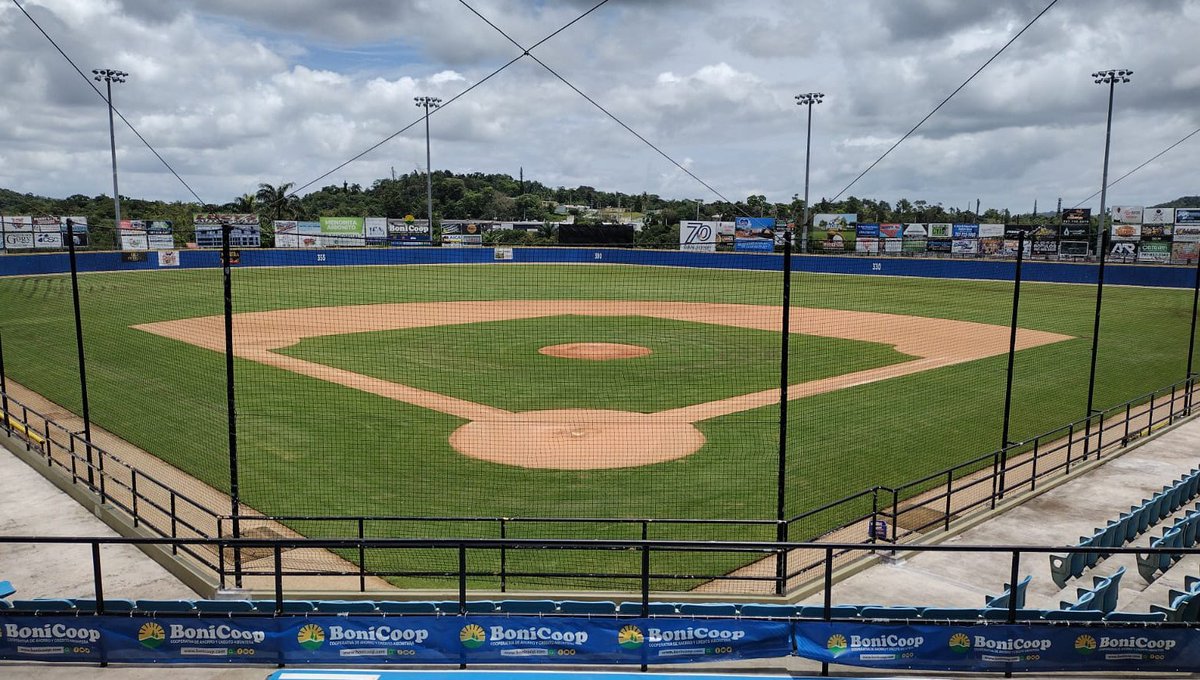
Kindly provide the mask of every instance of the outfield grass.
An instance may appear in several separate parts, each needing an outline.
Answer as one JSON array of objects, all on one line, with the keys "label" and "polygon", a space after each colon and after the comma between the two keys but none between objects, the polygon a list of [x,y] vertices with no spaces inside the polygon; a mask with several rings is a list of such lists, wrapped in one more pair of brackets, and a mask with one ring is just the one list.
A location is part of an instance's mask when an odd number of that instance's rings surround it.
[{"label": "outfield grass", "polygon": [[[691,457],[642,468],[587,471],[526,470],[464,458],[445,439],[463,420],[238,359],[240,482],[244,500],[267,514],[775,518],[778,408],[771,406],[700,422],[708,443]],[[590,371],[585,392],[553,379],[553,367],[518,346],[578,340],[653,343],[670,360],[671,342],[691,325],[657,319],[641,329],[614,319],[612,324],[532,320],[509,342],[514,360],[488,346],[488,329],[477,323],[449,342],[444,328],[309,339],[288,353],[512,409],[628,401],[627,410],[703,401],[711,394],[771,388],[778,335],[706,325],[700,336],[714,351],[726,343],[754,349],[714,363],[708,350],[685,356],[698,367],[680,376],[668,366],[610,374],[613,365],[572,363],[571,372]],[[194,270],[92,274],[80,277],[93,419],[99,424],[218,488],[228,489],[223,355],[128,328],[134,324],[222,313],[220,272]],[[796,514],[876,484],[897,485],[987,452],[999,446],[1006,358],[999,356],[791,402],[789,409],[786,512]],[[234,311],[437,300],[614,299],[779,304],[779,273],[618,266],[487,265],[252,269],[235,270]],[[1028,437],[1084,415],[1095,296],[1094,287],[1027,283],[1022,289],[1020,325],[1077,338],[1017,354],[1012,439]],[[1191,291],[1109,287],[1105,293],[1095,402],[1102,408],[1184,378],[1191,307]],[[8,375],[72,410],[79,409],[69,282],[63,275],[0,280],[0,322]],[[1011,312],[1011,283],[797,274],[792,283],[792,304],[970,320],[1007,326]],[[874,345],[795,335],[791,345],[792,377],[831,375],[897,359],[894,351]],[[370,526],[368,535],[496,536],[495,524],[394,523]],[[772,539],[773,528],[656,529],[658,537]],[[638,538],[639,526],[586,526],[587,536]],[[578,535],[565,525],[512,528],[510,536]],[[349,532],[351,525],[309,522],[296,525],[314,536]],[[404,362],[408,352],[462,365],[451,370]],[[478,375],[477,391],[457,382],[438,388],[444,377]],[[337,356],[335,348],[359,341],[364,355]],[[735,565],[738,558],[714,559],[713,569]],[[561,568],[581,556],[553,558]],[[593,385],[608,382],[612,391],[601,395]],[[823,526],[809,522],[803,533],[817,533]]]}]

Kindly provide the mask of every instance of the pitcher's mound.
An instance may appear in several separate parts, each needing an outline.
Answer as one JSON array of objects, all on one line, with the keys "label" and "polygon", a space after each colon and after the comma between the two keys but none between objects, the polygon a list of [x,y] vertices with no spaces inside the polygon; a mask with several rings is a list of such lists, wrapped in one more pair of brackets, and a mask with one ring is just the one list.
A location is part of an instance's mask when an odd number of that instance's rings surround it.
[{"label": "pitcher's mound", "polygon": [[632,358],[649,355],[651,350],[645,347],[634,345],[615,343],[592,342],[569,343],[543,347],[537,351],[542,354],[556,357],[599,361]]},{"label": "pitcher's mound", "polygon": [[492,462],[531,468],[566,469],[576,470],[633,467],[678,459],[694,453],[706,442],[703,435],[693,424],[660,415],[606,410],[565,409],[513,413],[470,422],[457,429],[450,437],[451,446],[465,455]]}]

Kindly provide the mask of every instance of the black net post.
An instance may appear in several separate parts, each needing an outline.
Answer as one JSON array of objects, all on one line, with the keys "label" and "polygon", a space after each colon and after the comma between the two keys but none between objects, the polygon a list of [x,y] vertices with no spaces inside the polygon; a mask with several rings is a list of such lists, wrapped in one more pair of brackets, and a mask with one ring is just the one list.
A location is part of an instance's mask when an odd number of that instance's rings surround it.
[{"label": "black net post", "polygon": [[1098,347],[1101,324],[1101,312],[1103,296],[1105,264],[1108,247],[1108,231],[1103,229],[1104,215],[1101,214],[1101,228],[1100,247],[1094,322],[1086,410],[1084,449],[1083,456],[1085,461],[1089,453],[1091,422],[1094,411],[1094,397]]},{"label": "black net post", "polygon": [[1019,230],[1014,277],[1012,312],[1010,327],[1010,338],[1007,363],[1007,368],[999,470],[998,497],[1003,498],[1005,490],[1005,477],[1008,449],[1010,442],[1010,423],[1016,343],[1017,337],[1020,294],[1022,275],[1023,253],[1025,238],[1025,230]]},{"label": "black net post", "polygon": [[1190,416],[1193,382],[1193,364],[1198,305],[1200,305],[1200,259],[1197,259],[1196,272],[1194,283],[1193,300],[1187,357],[1185,383],[1184,414]]},{"label": "black net post", "polygon": [[[786,490],[788,388],[789,362],[791,274],[792,234],[791,229],[786,229],[784,233],[781,333],[780,383],[779,429],[777,481],[777,541],[784,544],[788,539],[787,523],[785,518]],[[786,550],[780,550],[777,560],[777,593],[782,594],[786,587]]]},{"label": "black net post", "polygon": [[7,387],[5,373],[2,333],[0,335],[0,416],[3,420],[1,424],[7,432],[9,427],[8,411]]},{"label": "black net post", "polygon": [[[240,538],[238,467],[238,459],[236,425],[236,414],[232,309],[231,264],[230,239],[232,226],[226,221],[222,226],[222,253],[224,304],[224,327],[225,343],[228,438],[232,534],[233,538]],[[235,547],[233,552],[235,581],[235,587],[240,588],[242,583],[240,547]]]},{"label": "black net post", "polygon": [[74,224],[73,220],[67,219],[67,237],[74,316],[83,425],[83,429],[86,452],[87,470],[87,479],[89,486],[94,488],[94,478],[90,411],[87,384],[87,376],[79,291],[77,261],[73,228]]}]

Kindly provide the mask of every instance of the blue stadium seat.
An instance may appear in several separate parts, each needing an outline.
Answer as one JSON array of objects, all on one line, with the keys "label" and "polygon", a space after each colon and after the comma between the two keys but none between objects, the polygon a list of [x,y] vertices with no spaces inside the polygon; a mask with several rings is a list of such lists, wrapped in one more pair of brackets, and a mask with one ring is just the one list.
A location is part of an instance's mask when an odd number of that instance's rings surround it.
[{"label": "blue stadium seat", "polygon": [[517,614],[549,614],[557,612],[557,603],[551,600],[500,600],[497,604],[497,610],[500,613]]},{"label": "blue stadium seat", "polygon": [[15,594],[16,591],[9,580],[0,581],[0,598],[5,598]]},{"label": "blue stadium seat", "polygon": [[559,611],[564,614],[579,615],[615,615],[617,608],[616,603],[611,601],[594,601],[564,600],[559,603]]},{"label": "blue stadium seat", "polygon": [[983,610],[974,608],[953,608],[927,607],[921,611],[921,618],[931,620],[973,621],[982,617]]},{"label": "blue stadium seat", "polygon": [[74,604],[70,599],[52,598],[40,598],[28,600],[13,600],[11,603],[14,610],[24,611],[47,612],[58,611],[67,612],[76,610]]},{"label": "blue stadium seat", "polygon": [[1160,622],[1168,620],[1165,612],[1126,612],[1117,611],[1108,613],[1103,620],[1113,622]]},{"label": "blue stadium seat", "polygon": [[[835,605],[830,607],[830,617],[834,619],[842,619],[857,618],[859,607],[852,605]],[[798,613],[801,618],[820,619],[824,618],[825,612],[825,608],[821,605],[802,605]]]},{"label": "blue stadium seat", "polygon": [[431,601],[377,601],[376,606],[379,612],[387,614],[435,614],[437,611],[437,604]]},{"label": "blue stadium seat", "polygon": [[375,602],[363,600],[321,600],[313,602],[317,612],[322,613],[344,614],[355,613],[377,613]]},{"label": "blue stadium seat", "polygon": [[797,616],[799,607],[797,605],[789,604],[750,603],[741,605],[739,612],[742,617],[762,618],[791,618]]},{"label": "blue stadium seat", "polygon": [[[673,603],[657,602],[649,602],[649,616],[672,616],[677,614],[677,605]],[[623,615],[642,616],[642,602],[621,602],[618,607],[618,613]]]},{"label": "blue stadium seat", "polygon": [[[497,606],[495,602],[490,600],[468,600],[465,605],[466,613],[471,614],[491,614],[497,612]],[[460,603],[454,599],[450,601],[440,601],[436,603],[439,613],[450,615],[455,615],[459,613],[460,607]]]},{"label": "blue stadium seat", "polygon": [[4,599],[0,599],[0,610],[4,610],[11,609],[12,607],[11,603]]},{"label": "blue stadium seat", "polygon": [[915,619],[920,616],[921,610],[915,607],[901,606],[861,606],[858,611],[859,618],[878,619]]},{"label": "blue stadium seat", "polygon": [[184,600],[163,600],[139,599],[135,601],[137,611],[164,613],[191,613],[196,611],[192,602]]},{"label": "blue stadium seat", "polygon": [[[136,607],[133,600],[117,598],[106,598],[104,601],[104,609],[106,613],[127,613],[133,611]],[[88,598],[78,598],[74,600],[75,607],[82,612],[92,612],[96,610],[96,600]]]},{"label": "blue stadium seat", "polygon": [[[996,607],[1007,608],[1009,605],[1010,589],[1010,585],[1006,583],[1004,586],[1004,591],[999,595],[995,597],[985,597],[985,607]],[[1027,588],[1032,578],[1030,574],[1017,583],[1015,600],[1017,608],[1023,608],[1025,604]]]},{"label": "blue stadium seat", "polygon": [[730,617],[738,615],[736,606],[732,604],[714,603],[683,603],[678,606],[680,614],[691,616],[709,616]]},{"label": "blue stadium seat", "polygon": [[[286,614],[300,614],[315,612],[315,606],[312,601],[302,600],[283,600],[282,605],[282,612]],[[258,612],[267,613],[274,612],[276,607],[276,600],[253,600],[252,602]]]},{"label": "blue stadium seat", "polygon": [[204,613],[219,614],[229,614],[236,613],[253,612],[257,611],[255,606],[250,600],[205,600],[201,599],[194,602],[197,611]]},{"label": "blue stadium seat", "polygon": [[[1015,621],[1035,621],[1041,619],[1044,613],[1043,610],[1023,608],[1018,608],[1015,612]],[[981,617],[986,621],[1007,621],[1009,612],[1006,606],[1005,608],[985,608]]]},{"label": "blue stadium seat", "polygon": [[1104,611],[1094,610],[1048,610],[1043,613],[1043,619],[1049,621],[1067,621],[1096,622],[1104,620]]}]

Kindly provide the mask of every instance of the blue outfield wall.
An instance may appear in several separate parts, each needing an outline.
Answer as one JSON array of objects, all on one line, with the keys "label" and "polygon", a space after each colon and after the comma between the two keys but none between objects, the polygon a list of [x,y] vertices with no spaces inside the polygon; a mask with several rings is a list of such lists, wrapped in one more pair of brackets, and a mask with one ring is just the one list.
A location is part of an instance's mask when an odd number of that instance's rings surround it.
[{"label": "blue outfield wall", "polygon": [[[783,258],[777,254],[733,253],[703,253],[657,250],[552,247],[546,248],[512,248],[512,260],[496,260],[494,248],[305,249],[301,250],[241,249],[239,267],[406,265],[433,264],[590,263],[764,271],[781,271]],[[973,259],[928,259],[918,258],[809,255],[793,255],[793,271],[815,273],[1009,281],[1015,275],[1015,262]],[[121,252],[79,252],[78,269],[85,272],[174,269],[220,268],[220,252],[213,250],[180,250],[177,266],[159,266],[157,252],[147,252],[145,261],[127,262]],[[1108,264],[1105,270],[1106,284],[1192,289],[1197,273],[1193,267],[1159,265]],[[1097,264],[1032,261],[1023,264],[1023,278],[1028,281],[1092,284],[1097,281]],[[66,273],[70,268],[66,253],[0,255],[0,276]]]}]

